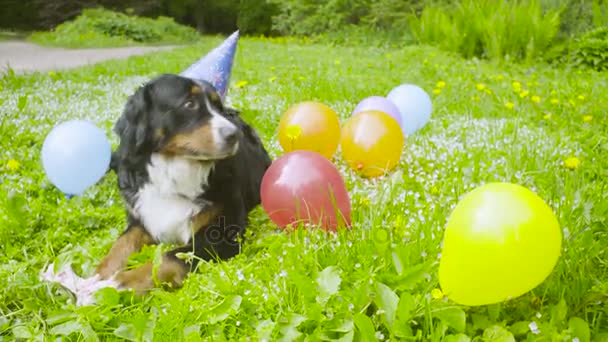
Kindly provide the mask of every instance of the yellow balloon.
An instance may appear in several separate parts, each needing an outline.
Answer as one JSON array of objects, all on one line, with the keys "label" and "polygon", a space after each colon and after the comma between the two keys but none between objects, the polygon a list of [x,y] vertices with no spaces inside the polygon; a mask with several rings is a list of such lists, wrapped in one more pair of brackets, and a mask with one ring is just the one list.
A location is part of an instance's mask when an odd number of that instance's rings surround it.
[{"label": "yellow balloon", "polygon": [[285,153],[297,150],[309,150],[319,153],[329,159],[331,159],[338,147],[340,135],[340,124],[336,112],[326,105],[318,102],[310,101],[306,101],[291,106],[283,115],[279,124],[279,142]]},{"label": "yellow balloon", "polygon": [[439,267],[439,279],[442,290],[452,301],[469,306],[493,304],[523,295],[544,281],[552,271],[560,255],[562,238],[559,222],[550,207],[537,194],[522,186],[509,183],[490,183],[479,187],[464,196],[451,213],[446,226],[443,249]]},{"label": "yellow balloon", "polygon": [[400,127],[397,121],[389,115],[383,112],[374,110],[368,110],[357,113],[346,121],[341,134],[341,152],[344,159],[351,168],[361,175],[367,177],[375,177],[383,174],[393,169],[399,162],[404,144],[404,138]]}]

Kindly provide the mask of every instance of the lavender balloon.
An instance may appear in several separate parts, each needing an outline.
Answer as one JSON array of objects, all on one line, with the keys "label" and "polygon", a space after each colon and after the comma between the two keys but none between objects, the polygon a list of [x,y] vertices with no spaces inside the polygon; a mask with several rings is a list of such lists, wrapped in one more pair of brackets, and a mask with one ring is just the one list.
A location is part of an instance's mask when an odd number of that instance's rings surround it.
[{"label": "lavender balloon", "polygon": [[389,115],[395,119],[398,123],[401,128],[402,124],[402,119],[398,107],[391,101],[384,97],[380,96],[373,96],[366,98],[358,103],[358,104],[353,111],[352,116],[360,112],[370,110],[375,110],[383,112]]}]

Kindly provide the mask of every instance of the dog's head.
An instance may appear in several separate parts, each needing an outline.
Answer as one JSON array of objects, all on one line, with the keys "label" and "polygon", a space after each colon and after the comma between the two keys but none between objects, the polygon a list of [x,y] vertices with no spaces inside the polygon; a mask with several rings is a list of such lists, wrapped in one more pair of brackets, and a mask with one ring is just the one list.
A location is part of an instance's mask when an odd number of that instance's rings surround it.
[{"label": "dog's head", "polygon": [[206,161],[220,160],[234,155],[238,151],[241,132],[235,124],[227,119],[221,98],[214,88],[207,81],[196,82],[188,78],[167,74],[152,80],[141,87],[129,99],[121,116],[115,126],[115,132],[120,138],[120,145],[117,151],[117,157],[122,160],[135,162],[139,159],[149,157],[153,152],[195,160]]}]

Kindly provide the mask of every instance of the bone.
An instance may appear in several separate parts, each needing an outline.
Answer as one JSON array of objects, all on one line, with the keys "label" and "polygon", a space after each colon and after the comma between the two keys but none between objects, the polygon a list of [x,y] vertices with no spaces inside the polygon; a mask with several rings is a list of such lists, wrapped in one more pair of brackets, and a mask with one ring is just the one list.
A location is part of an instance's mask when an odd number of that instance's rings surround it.
[{"label": "bone", "polygon": [[95,293],[102,288],[111,287],[119,290],[118,282],[117,284],[113,279],[105,280],[100,279],[98,274],[88,278],[83,278],[75,274],[75,273],[70,265],[66,265],[56,273],[54,271],[54,264],[50,264],[45,271],[41,272],[41,279],[50,282],[57,283],[72,293],[76,298],[76,305],[79,306],[95,305]]}]

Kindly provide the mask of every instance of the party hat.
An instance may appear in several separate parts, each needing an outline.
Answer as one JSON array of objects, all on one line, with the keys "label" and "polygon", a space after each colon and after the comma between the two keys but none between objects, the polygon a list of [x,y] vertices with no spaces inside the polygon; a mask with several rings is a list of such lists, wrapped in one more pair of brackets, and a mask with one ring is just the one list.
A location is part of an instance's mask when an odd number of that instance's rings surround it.
[{"label": "party hat", "polygon": [[179,75],[197,80],[204,80],[210,82],[216,89],[222,98],[225,98],[230,77],[235,53],[239,36],[238,30],[232,34],[221,44],[211,51],[205,56],[193,64]]}]

